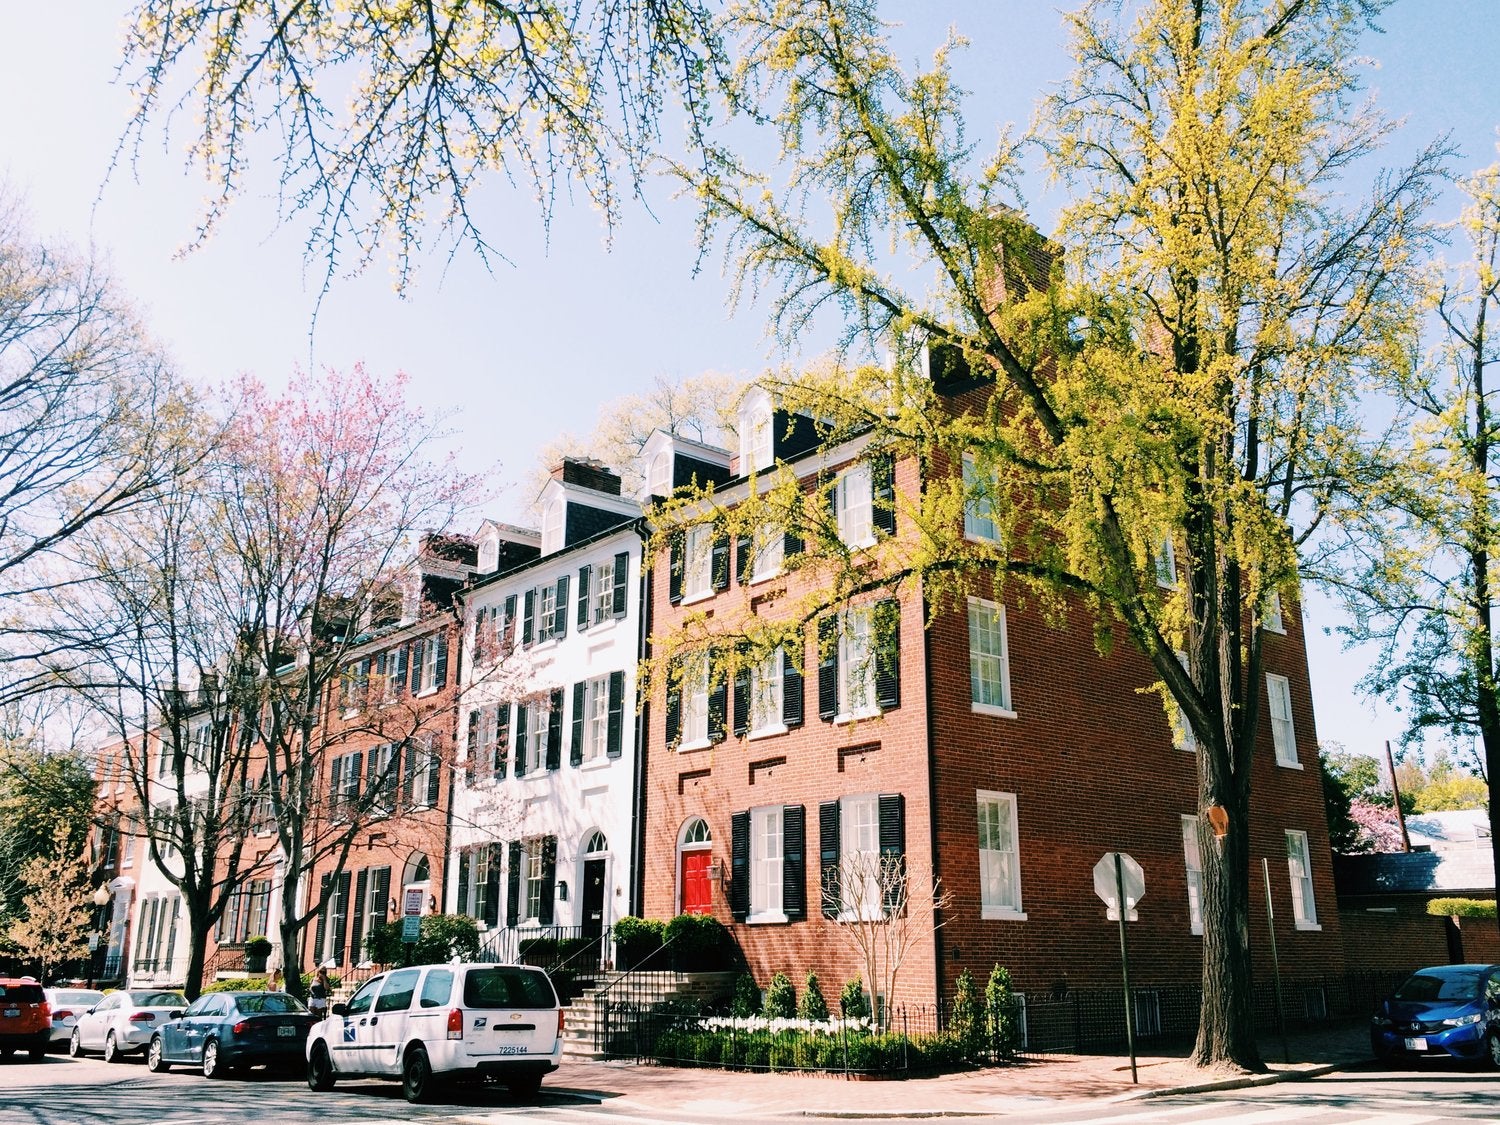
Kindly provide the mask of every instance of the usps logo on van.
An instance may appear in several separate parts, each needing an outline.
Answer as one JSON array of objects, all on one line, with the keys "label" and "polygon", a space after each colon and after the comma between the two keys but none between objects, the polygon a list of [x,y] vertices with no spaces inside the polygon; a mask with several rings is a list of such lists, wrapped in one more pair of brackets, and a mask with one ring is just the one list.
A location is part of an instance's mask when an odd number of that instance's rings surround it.
[{"label": "usps logo on van", "polygon": [[513,1021],[519,1021],[522,1017],[522,1013],[518,1012],[511,1012],[509,1018]]},{"label": "usps logo on van", "polygon": [[475,1018],[474,1023],[474,1027],[477,1029],[486,1027],[488,1017],[480,1016]]}]

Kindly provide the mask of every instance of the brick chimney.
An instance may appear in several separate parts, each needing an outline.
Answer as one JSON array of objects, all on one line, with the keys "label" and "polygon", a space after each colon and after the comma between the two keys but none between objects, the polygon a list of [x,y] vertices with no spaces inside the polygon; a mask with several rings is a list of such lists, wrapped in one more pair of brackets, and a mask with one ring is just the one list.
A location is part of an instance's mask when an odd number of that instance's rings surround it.
[{"label": "brick chimney", "polygon": [[621,495],[621,477],[596,459],[565,458],[562,463],[551,470],[551,477],[559,481],[615,496]]}]

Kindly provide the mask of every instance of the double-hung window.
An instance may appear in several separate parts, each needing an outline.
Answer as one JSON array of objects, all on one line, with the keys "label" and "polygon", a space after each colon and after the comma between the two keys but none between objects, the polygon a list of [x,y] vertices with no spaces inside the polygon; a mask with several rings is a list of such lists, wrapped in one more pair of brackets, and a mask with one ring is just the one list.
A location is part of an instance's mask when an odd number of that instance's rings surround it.
[{"label": "double-hung window", "polygon": [[702,524],[687,529],[684,539],[683,600],[692,600],[708,596],[713,590],[713,545],[714,529],[711,524]]},{"label": "double-hung window", "polygon": [[779,574],[783,566],[785,547],[785,536],[773,522],[760,524],[752,537],[753,549],[752,566],[750,581],[757,582],[772,578]]},{"label": "double-hung window", "polygon": [[538,837],[525,842],[522,852],[521,880],[524,897],[524,919],[529,920],[541,919],[545,876],[545,838]]},{"label": "double-hung window", "polygon": [[616,559],[609,558],[593,565],[591,572],[590,611],[593,623],[600,623],[611,618],[613,613]]},{"label": "double-hung window", "polygon": [[853,548],[869,546],[874,543],[873,498],[873,478],[870,463],[859,463],[846,470],[839,478],[835,487],[834,503],[837,526],[841,541],[847,546]]},{"label": "double-hung window", "polygon": [[1203,876],[1199,838],[1199,817],[1184,814],[1180,819],[1183,845],[1188,901],[1188,911],[1191,933],[1199,935],[1203,934],[1202,896]]},{"label": "double-hung window", "polygon": [[842,797],[839,802],[840,820],[840,864],[841,918],[868,920],[882,918],[884,911],[883,888],[891,873],[883,871],[879,835],[880,823],[877,794]]},{"label": "double-hung window", "polygon": [[610,676],[604,675],[586,681],[583,685],[582,724],[580,732],[582,739],[580,759],[585,762],[601,759],[605,756],[608,742],[609,698]]},{"label": "double-hung window", "polygon": [[973,454],[965,454],[962,463],[962,477],[964,492],[964,533],[967,539],[984,542],[997,543],[1001,540],[994,516],[994,495],[995,483],[993,475],[981,473]]},{"label": "double-hung window", "polygon": [[685,748],[708,744],[709,738],[709,688],[710,670],[708,652],[700,651],[686,656],[683,660],[681,690],[682,707],[681,726],[681,746]]},{"label": "double-hung window", "polygon": [[782,649],[778,648],[765,659],[750,669],[750,712],[749,733],[752,737],[761,734],[780,733],[786,729],[783,707],[783,679],[784,659]]},{"label": "double-hung window", "polygon": [[1175,588],[1178,581],[1177,566],[1175,558],[1175,550],[1171,537],[1167,536],[1163,541],[1154,559],[1154,568],[1157,585],[1165,589]]},{"label": "double-hung window", "polygon": [[1300,768],[1296,746],[1289,681],[1285,676],[1267,673],[1266,680],[1269,708],[1276,761],[1278,765],[1293,768]]},{"label": "double-hung window", "polygon": [[539,588],[537,595],[537,614],[536,638],[539,643],[551,638],[557,614],[557,590],[555,585],[548,585]]},{"label": "double-hung window", "polygon": [[842,615],[842,626],[839,636],[839,652],[838,717],[842,719],[870,717],[878,713],[876,689],[876,671],[874,635],[874,610],[871,605],[848,608]]},{"label": "double-hung window", "polygon": [[978,842],[981,894],[981,915],[987,919],[1023,919],[1019,859],[1016,799],[1013,794],[981,790],[977,792],[978,822]]},{"label": "double-hung window", "polygon": [[1010,689],[1005,609],[995,603],[975,598],[968,598],[968,614],[972,709],[977,713],[1014,715]]},{"label": "double-hung window", "polygon": [[436,807],[439,797],[441,775],[440,771],[441,759],[434,749],[431,735],[422,735],[407,741],[402,787],[405,804],[412,809]]},{"label": "double-hung window", "polygon": [[1281,634],[1285,634],[1285,629],[1282,604],[1279,591],[1272,590],[1265,600],[1263,612],[1262,626],[1265,630]]},{"label": "double-hung window", "polygon": [[[1198,748],[1196,735],[1189,720],[1175,699],[1168,694],[1167,705],[1171,720],[1173,741],[1173,745],[1177,749],[1196,754]],[[1189,670],[1187,653],[1176,649],[1175,654],[1184,670]]]},{"label": "double-hung window", "polygon": [[750,861],[751,873],[749,922],[786,921],[783,898],[784,859],[783,850],[783,806],[767,806],[750,810]]},{"label": "double-hung window", "polygon": [[1297,929],[1314,930],[1319,928],[1311,869],[1308,837],[1304,831],[1286,830],[1285,835],[1293,909],[1294,924]]}]

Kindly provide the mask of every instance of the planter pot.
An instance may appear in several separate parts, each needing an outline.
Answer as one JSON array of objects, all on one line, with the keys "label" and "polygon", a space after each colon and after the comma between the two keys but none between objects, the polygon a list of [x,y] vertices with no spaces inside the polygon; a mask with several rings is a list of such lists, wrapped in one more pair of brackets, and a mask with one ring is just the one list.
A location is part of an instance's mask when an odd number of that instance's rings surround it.
[{"label": "planter pot", "polygon": [[255,955],[246,954],[244,963],[245,971],[251,974],[260,974],[266,972],[269,958],[269,954]]}]

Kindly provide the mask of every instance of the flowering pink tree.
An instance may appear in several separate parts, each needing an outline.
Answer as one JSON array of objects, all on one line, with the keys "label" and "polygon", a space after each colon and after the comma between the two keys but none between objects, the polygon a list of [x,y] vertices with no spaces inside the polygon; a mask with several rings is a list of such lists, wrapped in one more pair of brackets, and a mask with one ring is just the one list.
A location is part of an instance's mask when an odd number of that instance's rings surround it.
[{"label": "flowering pink tree", "polygon": [[1396,811],[1392,806],[1374,803],[1362,798],[1355,798],[1350,805],[1350,818],[1359,830],[1358,851],[1380,853],[1399,852],[1404,849]]}]

